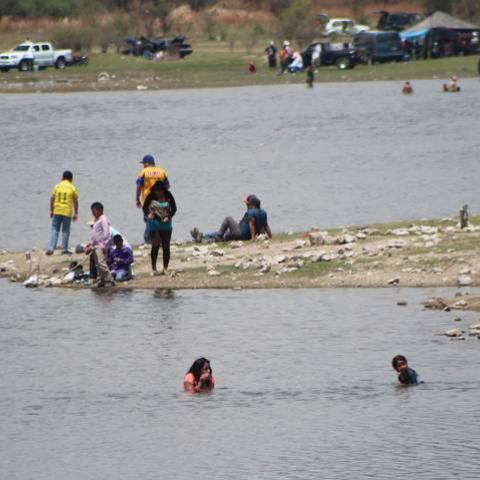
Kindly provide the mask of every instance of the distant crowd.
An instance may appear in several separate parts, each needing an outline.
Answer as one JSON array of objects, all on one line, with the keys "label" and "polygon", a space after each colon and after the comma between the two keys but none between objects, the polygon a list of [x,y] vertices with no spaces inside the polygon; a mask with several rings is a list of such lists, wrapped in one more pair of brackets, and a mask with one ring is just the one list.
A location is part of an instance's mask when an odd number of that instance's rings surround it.
[{"label": "distant crowd", "polygon": [[[151,155],[145,155],[141,161],[142,167],[136,179],[136,206],[141,209],[145,227],[143,237],[145,244],[151,244],[151,276],[167,275],[171,256],[170,246],[173,227],[172,220],[177,211],[177,205],[170,188],[170,182],[165,169],[155,165],[155,158]],[[96,287],[114,286],[116,281],[126,281],[132,279],[132,266],[134,259],[132,248],[124,236],[112,226],[104,211],[104,205],[96,200],[90,207],[93,218],[89,223],[91,230],[90,240],[84,248],[77,248],[77,252],[84,251],[90,258],[88,277]],[[229,215],[222,221],[217,231],[203,233],[196,226],[190,231],[194,242],[205,242],[239,240],[254,240],[260,235],[272,236],[266,212],[261,206],[261,200],[255,195],[248,195],[245,200],[246,210],[239,222]],[[73,182],[73,175],[71,171],[64,171],[61,182],[55,185],[50,198],[51,235],[46,255],[53,255],[57,247],[60,231],[62,232],[61,255],[71,255],[69,244],[71,221],[77,221],[79,210],[79,193]],[[83,268],[75,261],[71,270],[83,276]],[[156,264],[161,247],[163,268],[159,271]]]}]

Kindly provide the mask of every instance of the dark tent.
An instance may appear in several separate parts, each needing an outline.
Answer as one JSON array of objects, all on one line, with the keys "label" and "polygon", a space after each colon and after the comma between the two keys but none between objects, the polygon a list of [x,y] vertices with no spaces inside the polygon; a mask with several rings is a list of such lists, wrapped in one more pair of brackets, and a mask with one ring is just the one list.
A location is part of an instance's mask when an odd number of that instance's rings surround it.
[{"label": "dark tent", "polygon": [[437,11],[430,16],[408,29],[400,33],[402,39],[404,43],[404,49],[413,57],[417,58],[421,57],[430,58],[434,58],[455,55],[473,54],[478,52],[479,48],[479,38],[480,26],[461,20],[441,11]]}]

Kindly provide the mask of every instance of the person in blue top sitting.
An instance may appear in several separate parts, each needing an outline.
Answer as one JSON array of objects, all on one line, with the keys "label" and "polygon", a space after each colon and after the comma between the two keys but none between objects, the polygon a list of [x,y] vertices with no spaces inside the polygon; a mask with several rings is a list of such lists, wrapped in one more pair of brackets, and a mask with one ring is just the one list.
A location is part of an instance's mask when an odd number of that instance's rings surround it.
[{"label": "person in blue top sitting", "polygon": [[226,217],[223,221],[218,231],[204,234],[196,227],[190,232],[194,240],[199,243],[204,239],[218,241],[243,240],[255,240],[259,234],[266,234],[269,238],[273,237],[268,223],[267,212],[261,208],[261,203],[258,197],[254,195],[249,195],[245,201],[247,210],[242,219],[238,222],[231,217]]},{"label": "person in blue top sitting", "polygon": [[405,356],[401,355],[396,355],[392,360],[392,367],[399,373],[398,380],[400,384],[405,385],[416,385],[419,383],[423,383],[418,381],[418,376],[415,370],[408,367],[408,362]]}]

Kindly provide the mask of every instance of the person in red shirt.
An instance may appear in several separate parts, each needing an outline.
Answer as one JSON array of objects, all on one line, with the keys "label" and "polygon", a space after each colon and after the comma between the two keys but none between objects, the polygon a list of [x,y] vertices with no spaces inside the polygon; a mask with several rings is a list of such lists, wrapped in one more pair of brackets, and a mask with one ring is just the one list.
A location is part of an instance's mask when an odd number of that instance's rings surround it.
[{"label": "person in red shirt", "polygon": [[194,361],[184,378],[184,391],[192,393],[208,392],[214,389],[215,381],[209,359],[202,357]]}]

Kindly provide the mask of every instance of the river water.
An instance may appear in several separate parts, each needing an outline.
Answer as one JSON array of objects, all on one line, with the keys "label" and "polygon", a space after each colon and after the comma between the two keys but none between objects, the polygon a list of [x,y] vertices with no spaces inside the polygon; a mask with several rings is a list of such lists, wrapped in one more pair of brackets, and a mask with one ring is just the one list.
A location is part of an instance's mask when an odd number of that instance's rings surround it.
[{"label": "river water", "polygon": [[174,238],[184,239],[193,225],[208,230],[216,229],[225,215],[241,218],[245,195],[255,193],[262,199],[274,231],[305,230],[312,226],[324,227],[456,214],[460,203],[468,202],[473,211],[478,210],[479,146],[480,116],[480,84],[476,78],[461,81],[462,91],[458,96],[441,93],[442,80],[414,81],[415,94],[409,98],[400,94],[401,82],[318,84],[310,91],[302,85],[151,92],[0,95],[1,166],[0,197],[2,205],[2,228],[0,248],[19,249],[47,246],[49,232],[48,199],[52,188],[65,169],[72,169],[81,197],[81,218],[72,231],[72,244],[88,238],[89,230],[85,223],[90,217],[89,206],[95,200],[102,201],[113,224],[134,243],[141,242],[143,221],[134,204],[135,180],[143,154],[152,152],[168,171],[179,208],[174,227]]},{"label": "river water", "polygon": [[[423,311],[419,303],[428,295],[452,295],[452,290],[433,289],[233,291],[149,291],[100,293],[92,291],[28,290],[5,282],[1,284],[0,357],[2,368],[0,387],[0,452],[1,478],[10,480],[161,479],[430,479],[478,479],[479,455],[480,341],[469,336],[463,343],[437,335],[454,325],[463,328],[478,321],[478,314],[461,312],[462,323],[452,322],[458,314]],[[218,386],[212,394],[192,396],[182,392],[182,377],[192,361],[201,354],[210,358]],[[405,354],[426,384],[408,388],[398,386],[389,360],[397,353]],[[408,307],[395,306],[398,300],[408,300]]]}]

